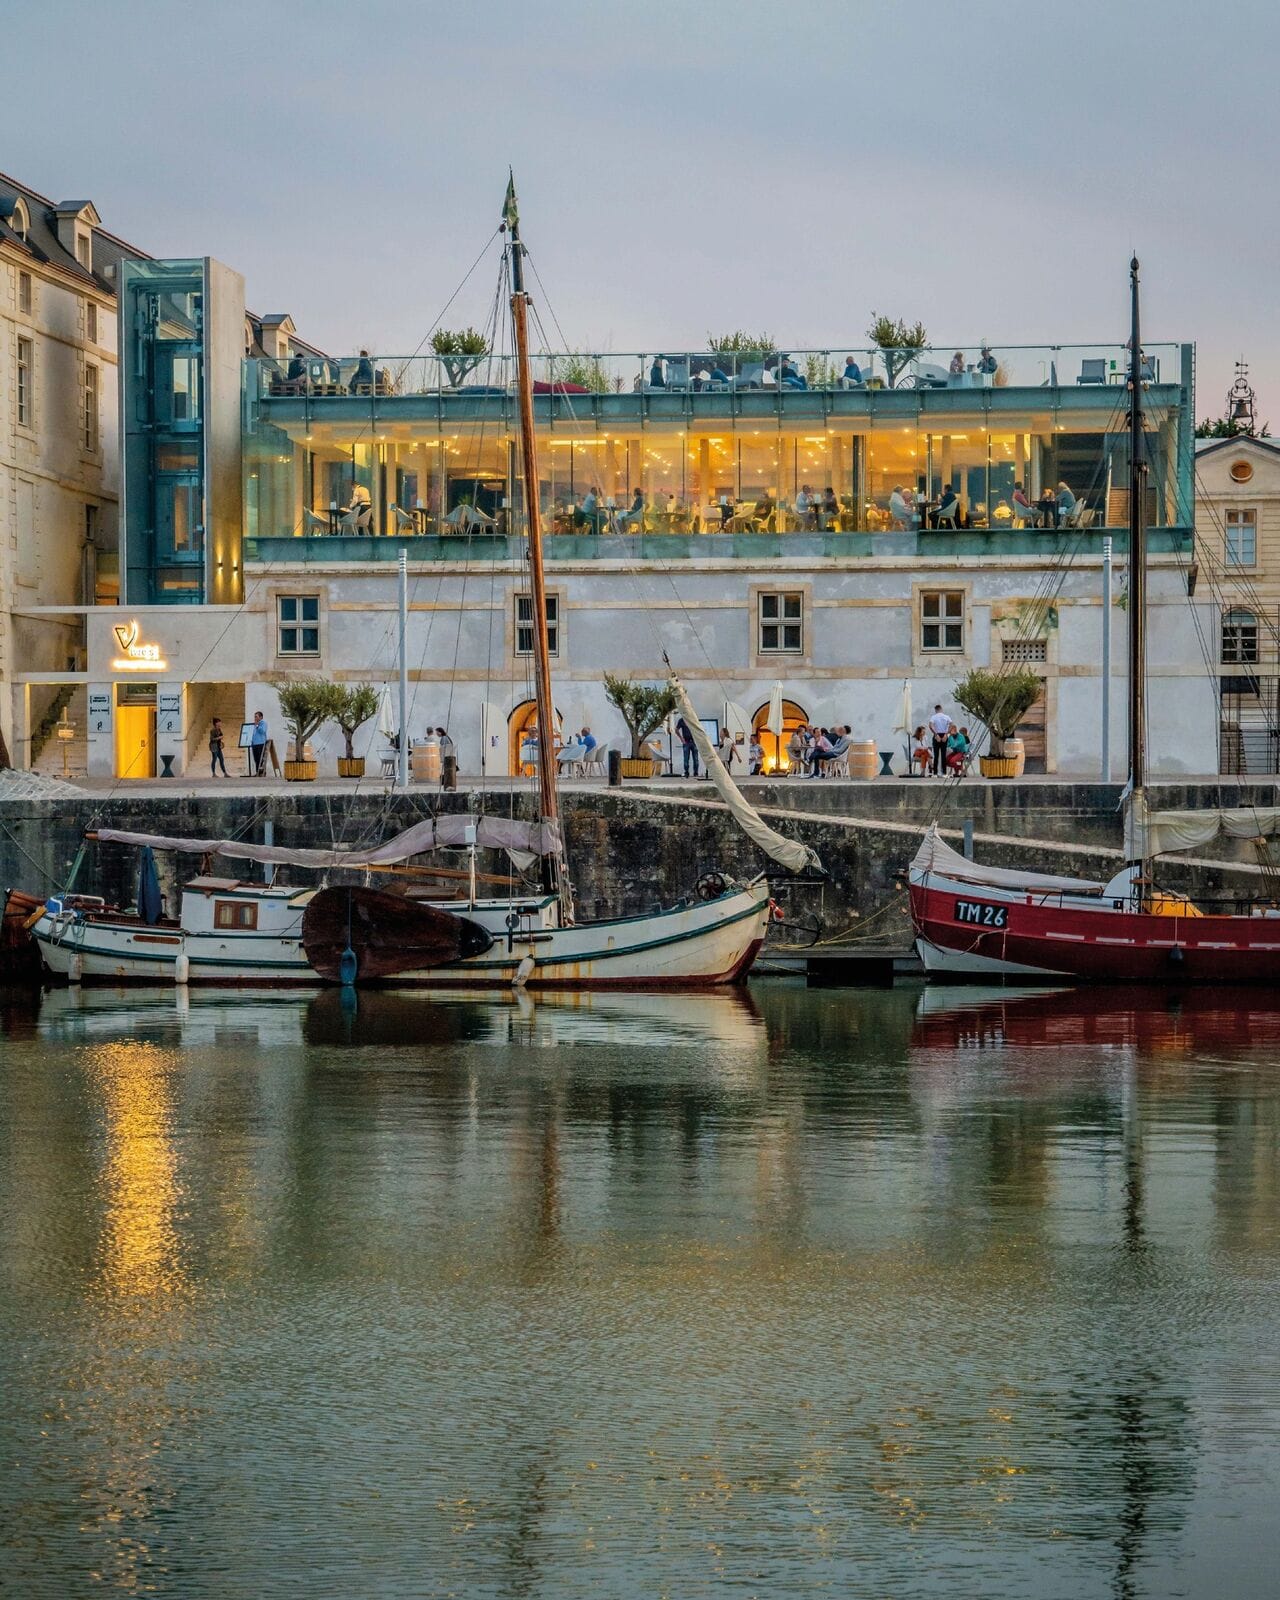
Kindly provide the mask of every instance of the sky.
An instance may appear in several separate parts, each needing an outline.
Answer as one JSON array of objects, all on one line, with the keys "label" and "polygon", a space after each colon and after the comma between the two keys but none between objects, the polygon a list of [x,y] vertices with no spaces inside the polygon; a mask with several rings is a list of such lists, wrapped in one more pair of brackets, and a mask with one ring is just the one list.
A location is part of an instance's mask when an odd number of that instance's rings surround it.
[{"label": "sky", "polygon": [[[699,347],[710,331],[766,330],[788,349],[859,346],[874,311],[923,321],[938,346],[1124,341],[1128,328],[1127,261],[1136,249],[1144,277],[1144,342],[1195,341],[1198,415],[1220,414],[1238,355],[1248,359],[1260,410],[1280,430],[1280,328],[1274,292],[1280,235],[1274,171],[1280,143],[1280,9],[1273,0],[1235,0],[1221,10],[1180,0],[1056,0],[1055,4],[876,0],[342,0],[165,0],[0,0],[5,69],[0,168],[54,199],[91,197],[109,229],[155,255],[214,255],[243,273],[254,310],[291,312],[300,334],[333,353],[414,351],[495,229],[509,165],[515,167],[524,235],[569,348],[603,351]],[[497,276],[493,252],[444,318],[446,327],[484,321]]]}]

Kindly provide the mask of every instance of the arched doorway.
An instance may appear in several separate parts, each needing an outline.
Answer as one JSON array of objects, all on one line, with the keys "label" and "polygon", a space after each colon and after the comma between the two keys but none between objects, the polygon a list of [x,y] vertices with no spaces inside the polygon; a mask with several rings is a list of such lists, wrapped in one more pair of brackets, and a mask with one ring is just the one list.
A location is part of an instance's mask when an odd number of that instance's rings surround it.
[{"label": "arched doorway", "polygon": [[[508,720],[509,752],[509,771],[511,776],[532,776],[535,770],[532,764],[521,757],[522,747],[526,745],[528,734],[537,726],[537,708],[535,699],[519,702],[510,714]],[[555,750],[563,744],[562,732],[563,717],[557,708],[554,712],[555,726]]]},{"label": "arched doorway", "polygon": [[752,718],[752,731],[759,738],[764,751],[763,769],[765,773],[787,773],[790,763],[787,746],[793,732],[799,727],[808,723],[808,714],[798,703],[786,699],[782,701],[783,720],[783,732],[779,738],[766,727],[770,707],[767,701],[757,709]]}]

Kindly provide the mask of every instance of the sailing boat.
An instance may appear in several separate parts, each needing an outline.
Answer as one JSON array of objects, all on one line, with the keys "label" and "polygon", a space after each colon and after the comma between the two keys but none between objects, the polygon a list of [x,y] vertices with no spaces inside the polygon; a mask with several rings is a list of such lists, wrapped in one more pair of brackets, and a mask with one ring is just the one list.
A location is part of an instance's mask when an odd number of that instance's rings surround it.
[{"label": "sailing boat", "polygon": [[1130,450],[1129,521],[1130,545],[1128,742],[1129,768],[1125,818],[1126,866],[1107,883],[983,865],[965,858],[943,842],[931,826],[908,870],[911,912],[919,953],[929,974],[970,979],[1036,977],[1115,982],[1274,983],[1280,980],[1280,910],[1261,905],[1242,914],[1204,914],[1183,896],[1156,889],[1151,874],[1151,861],[1163,852],[1200,846],[1221,833],[1243,839],[1280,833],[1280,808],[1152,813],[1145,797],[1145,718],[1147,610],[1144,511],[1147,467],[1143,432],[1138,260],[1130,262],[1131,331],[1128,385]]},{"label": "sailing boat", "polygon": [[[311,850],[96,830],[96,840],[313,870],[384,869],[436,848],[469,849],[469,892],[464,899],[442,900],[347,884],[305,891],[201,875],[185,885],[180,918],[156,923],[139,911],[117,911],[69,896],[51,900],[32,918],[33,932],[48,966],[71,979],[254,983],[316,982],[642,989],[732,984],[745,976],[763,942],[770,913],[770,888],[764,873],[741,885],[717,872],[701,877],[696,900],[638,917],[588,922],[577,920],[559,821],[556,763],[544,755],[537,763],[540,818],[533,824],[481,816],[445,816],[422,823],[372,849]],[[511,261],[511,313],[516,354],[523,486],[528,537],[536,709],[539,729],[554,729],[541,515],[524,267],[514,180],[509,181],[503,215]],[[712,748],[678,678],[671,684],[710,774],[735,819],[753,841],[794,874],[823,870],[813,850],[775,833],[743,798]],[[475,850],[484,846],[506,849],[520,865],[539,864],[542,892],[484,899],[477,894]]]}]

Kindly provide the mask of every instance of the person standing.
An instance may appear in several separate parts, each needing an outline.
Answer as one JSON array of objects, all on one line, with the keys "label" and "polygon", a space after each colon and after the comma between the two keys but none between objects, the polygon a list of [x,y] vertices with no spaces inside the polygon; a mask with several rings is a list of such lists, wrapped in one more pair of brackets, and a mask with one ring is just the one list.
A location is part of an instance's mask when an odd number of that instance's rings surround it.
[{"label": "person standing", "polygon": [[683,776],[687,779],[690,775],[690,767],[692,763],[692,777],[699,778],[699,753],[693,733],[682,716],[675,725],[675,732],[681,743],[682,748]]},{"label": "person standing", "polygon": [[224,750],[224,735],[220,718],[213,717],[209,737],[209,749],[211,757],[211,776],[216,776],[220,765],[224,776],[229,776],[225,763]]},{"label": "person standing", "polygon": [[734,761],[737,756],[737,748],[735,736],[731,729],[726,726],[722,731],[719,743],[719,754],[726,771],[731,771]]},{"label": "person standing", "polygon": [[257,710],[254,714],[250,745],[251,768],[254,775],[261,776],[265,773],[266,749],[269,737],[268,726],[261,712]]},{"label": "person standing", "polygon": [[929,720],[929,726],[932,736],[932,754],[931,775],[946,776],[947,741],[953,725],[950,717],[944,712],[939,702]]}]

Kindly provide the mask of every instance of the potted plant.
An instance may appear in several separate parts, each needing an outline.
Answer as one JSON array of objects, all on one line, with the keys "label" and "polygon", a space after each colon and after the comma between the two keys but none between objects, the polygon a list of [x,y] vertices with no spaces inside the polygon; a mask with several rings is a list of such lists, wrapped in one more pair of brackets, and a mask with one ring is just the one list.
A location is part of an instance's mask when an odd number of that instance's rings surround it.
[{"label": "potted plant", "polygon": [[338,759],[338,773],[340,777],[361,778],[365,771],[365,760],[354,756],[353,742],[356,733],[377,711],[379,700],[378,692],[369,682],[348,686],[336,686],[337,700],[332,720],[343,732],[345,743],[345,756]]},{"label": "potted plant", "polygon": [[985,778],[1008,778],[1016,775],[1017,757],[1005,753],[1004,744],[1015,737],[1017,729],[1026,713],[1040,695],[1043,685],[1041,678],[1029,669],[1019,668],[1000,672],[974,668],[954,689],[954,699],[986,728],[989,736],[989,754],[980,757],[980,768]]},{"label": "potted plant", "polygon": [[275,681],[273,685],[280,703],[282,720],[293,741],[293,757],[283,762],[284,777],[288,781],[314,781],[317,775],[317,762],[304,759],[306,744],[324,723],[334,719],[343,692],[341,688],[317,676]]},{"label": "potted plant", "polygon": [[646,742],[678,706],[675,694],[671,687],[641,683],[627,677],[605,673],[603,679],[606,697],[622,716],[631,738],[631,756],[621,762],[622,777],[653,778],[659,764],[650,756],[646,755]]}]

